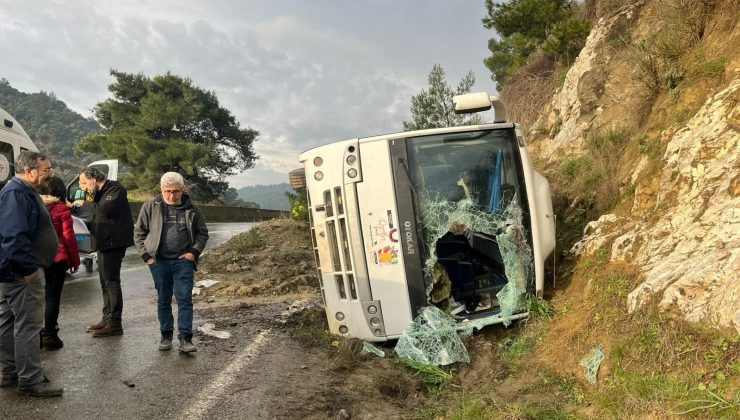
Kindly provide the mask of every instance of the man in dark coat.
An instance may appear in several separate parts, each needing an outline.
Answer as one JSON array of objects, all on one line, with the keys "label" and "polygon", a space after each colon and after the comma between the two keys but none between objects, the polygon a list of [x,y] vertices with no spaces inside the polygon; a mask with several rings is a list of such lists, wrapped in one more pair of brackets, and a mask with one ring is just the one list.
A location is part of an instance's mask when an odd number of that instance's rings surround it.
[{"label": "man in dark coat", "polygon": [[63,388],[50,382],[42,370],[40,358],[40,341],[39,336],[44,320],[44,268],[53,264],[57,250],[57,237],[49,214],[36,190],[44,185],[52,173],[51,163],[43,154],[23,150],[17,158],[15,166],[16,174],[0,191],[0,368],[2,372],[0,387],[17,386],[17,394],[41,397],[62,396]]},{"label": "man in dark coat", "polygon": [[98,250],[97,259],[103,298],[103,315],[100,322],[88,326],[86,330],[96,337],[103,337],[123,334],[121,315],[123,307],[120,272],[122,262],[126,249],[133,245],[133,221],[126,190],[118,181],[106,180],[105,175],[100,170],[88,167],[83,170],[79,177],[80,188],[94,196],[93,201],[77,200],[73,204],[94,215],[90,226],[93,249]]}]

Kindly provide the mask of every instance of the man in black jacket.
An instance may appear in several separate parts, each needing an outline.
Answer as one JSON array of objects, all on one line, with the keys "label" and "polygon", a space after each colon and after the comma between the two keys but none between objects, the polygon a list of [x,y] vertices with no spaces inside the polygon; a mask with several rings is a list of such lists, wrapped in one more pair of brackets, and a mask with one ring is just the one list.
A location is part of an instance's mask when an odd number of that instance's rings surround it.
[{"label": "man in black jacket", "polygon": [[133,221],[126,190],[118,181],[106,180],[105,174],[94,168],[85,168],[80,175],[80,188],[95,196],[93,202],[77,200],[73,204],[93,213],[91,229],[92,248],[98,251],[97,258],[104,305],[102,318],[99,323],[87,326],[86,332],[91,332],[94,337],[103,337],[123,334],[121,319],[123,304],[120,271],[126,248],[133,245]]}]

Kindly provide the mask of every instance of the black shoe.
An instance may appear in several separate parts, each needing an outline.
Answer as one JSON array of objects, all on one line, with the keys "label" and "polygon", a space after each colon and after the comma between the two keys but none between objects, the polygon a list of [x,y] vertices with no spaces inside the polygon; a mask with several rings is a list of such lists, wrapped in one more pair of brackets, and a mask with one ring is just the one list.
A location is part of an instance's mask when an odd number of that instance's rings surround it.
[{"label": "black shoe", "polygon": [[17,374],[14,374],[10,375],[2,375],[2,378],[0,378],[0,388],[12,387],[16,387],[18,383],[18,379]]},{"label": "black shoe", "polygon": [[173,333],[173,331],[162,331],[161,334],[161,340],[158,347],[160,351],[168,351],[172,349]]},{"label": "black shoe", "polygon": [[188,338],[181,338],[179,341],[179,351],[183,353],[190,353],[197,352],[197,349],[192,342],[192,339]]},{"label": "black shoe", "polygon": [[57,350],[63,348],[63,342],[58,336],[58,328],[54,332],[48,333],[42,331],[41,336],[41,348],[48,350]]},{"label": "black shoe", "polygon": [[19,385],[17,388],[16,393],[20,395],[39,397],[48,397],[61,396],[63,393],[63,387],[51,383],[51,382],[44,374],[43,381],[35,384],[24,386]]},{"label": "black shoe", "polygon": [[92,334],[93,337],[98,337],[117,336],[123,334],[123,330],[121,325],[112,325],[108,324],[104,328],[93,331]]}]

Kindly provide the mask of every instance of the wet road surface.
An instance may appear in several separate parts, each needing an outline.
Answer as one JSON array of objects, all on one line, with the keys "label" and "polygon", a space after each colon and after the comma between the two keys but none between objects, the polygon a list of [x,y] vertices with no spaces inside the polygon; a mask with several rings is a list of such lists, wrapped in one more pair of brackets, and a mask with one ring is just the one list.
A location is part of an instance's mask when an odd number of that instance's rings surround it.
[{"label": "wet road surface", "polygon": [[[84,332],[86,325],[97,322],[101,317],[102,299],[97,273],[77,273],[65,283],[60,314],[60,337],[64,342],[64,348],[58,351],[41,351],[45,374],[65,387],[64,397],[47,399],[16,396],[14,388],[0,388],[0,419],[189,418],[251,418],[246,414],[238,411],[238,407],[231,407],[227,414],[219,410],[213,397],[224,394],[219,388],[219,378],[225,383],[248,367],[248,362],[237,360],[252,357],[264,344],[265,332],[269,330],[269,321],[275,314],[263,313],[264,320],[252,320],[253,327],[243,329],[240,337],[235,337],[227,344],[198,336],[194,339],[199,351],[192,355],[180,354],[175,343],[171,352],[162,352],[157,349],[160,334],[156,314],[156,292],[149,272],[132,247],[128,249],[122,271],[122,286],[124,298],[123,322],[124,336],[95,338]],[[235,224],[209,224],[210,235],[209,248],[251,228],[253,223]],[[194,330],[206,320],[198,303],[195,310]],[[206,311],[212,318],[217,311]],[[233,349],[223,350],[224,345]]]}]

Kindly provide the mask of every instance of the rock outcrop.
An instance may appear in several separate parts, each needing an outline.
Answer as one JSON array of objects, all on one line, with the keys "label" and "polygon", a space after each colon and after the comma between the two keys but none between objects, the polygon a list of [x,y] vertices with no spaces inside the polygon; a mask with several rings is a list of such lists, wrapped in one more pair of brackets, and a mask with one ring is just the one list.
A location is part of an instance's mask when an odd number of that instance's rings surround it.
[{"label": "rock outcrop", "polygon": [[[690,321],[705,324],[734,333],[740,333],[740,105],[740,54],[736,48],[728,48],[723,78],[701,93],[706,98],[696,111],[682,119],[667,119],[658,136],[664,151],[650,169],[645,155],[623,162],[624,185],[634,185],[635,191],[631,202],[621,206],[619,212],[605,215],[587,226],[584,238],[572,250],[585,256],[602,249],[613,260],[633,263],[643,273],[643,282],[628,295],[628,309],[633,310],[654,299],[659,302],[659,308],[679,315]],[[648,36],[651,30],[651,2],[642,2],[594,26],[585,47],[566,77],[565,82],[539,120],[530,136],[532,154],[546,161],[557,162],[568,156],[582,154],[588,134],[609,127],[626,127],[632,131],[645,130],[646,121],[657,119],[655,107],[645,106],[646,101],[653,104],[631,74],[629,62],[615,54],[606,41],[614,28],[628,22],[634,22],[633,37]],[[740,33],[737,27],[729,30],[729,36],[724,42],[737,45]]]}]

